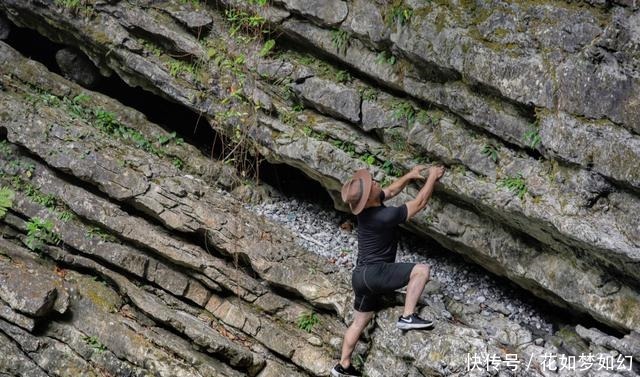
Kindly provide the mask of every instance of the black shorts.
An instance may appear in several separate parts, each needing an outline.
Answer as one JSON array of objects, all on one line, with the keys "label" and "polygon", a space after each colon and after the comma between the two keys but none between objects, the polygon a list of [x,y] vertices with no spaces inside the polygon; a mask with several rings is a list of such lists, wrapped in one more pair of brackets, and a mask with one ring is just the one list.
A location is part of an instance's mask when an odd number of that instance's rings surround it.
[{"label": "black shorts", "polygon": [[352,271],[352,284],[355,294],[354,309],[361,312],[369,312],[379,310],[383,305],[383,296],[407,285],[409,281],[411,272],[416,263],[379,263],[370,265],[358,266]]}]

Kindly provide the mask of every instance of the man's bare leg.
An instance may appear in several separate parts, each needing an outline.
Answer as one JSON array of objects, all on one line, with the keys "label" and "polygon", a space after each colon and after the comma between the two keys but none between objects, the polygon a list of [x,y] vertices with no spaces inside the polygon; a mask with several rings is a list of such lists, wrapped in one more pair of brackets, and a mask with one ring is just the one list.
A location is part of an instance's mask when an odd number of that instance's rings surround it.
[{"label": "man's bare leg", "polygon": [[429,279],[430,271],[430,266],[425,264],[418,264],[411,269],[410,280],[408,284],[403,315],[405,317],[414,313],[417,302],[423,291],[426,284]]},{"label": "man's bare leg", "polygon": [[351,364],[351,356],[354,349],[360,336],[373,316],[374,312],[360,312],[354,310],[354,317],[353,321],[347,330],[345,334],[342,349],[342,353],[340,363],[344,368],[348,368]]}]

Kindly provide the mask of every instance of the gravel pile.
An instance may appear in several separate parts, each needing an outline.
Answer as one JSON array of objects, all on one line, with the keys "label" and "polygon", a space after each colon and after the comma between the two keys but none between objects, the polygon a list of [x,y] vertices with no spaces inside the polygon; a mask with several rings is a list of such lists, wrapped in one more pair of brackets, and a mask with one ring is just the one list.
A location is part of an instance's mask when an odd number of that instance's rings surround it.
[{"label": "gravel pile", "polygon": [[[397,258],[397,262],[413,262],[426,263],[432,266],[431,278],[440,284],[440,292],[433,299],[442,300],[445,296],[467,304],[477,303],[482,309],[482,314],[489,316],[496,312],[502,313],[510,319],[527,327],[539,335],[552,334],[553,326],[525,297],[532,295],[505,280],[494,276],[477,266],[465,261],[459,256],[445,250],[429,250],[424,246],[425,242],[406,231],[401,231]],[[247,208],[272,220],[284,225],[296,234],[298,243],[305,248],[326,258],[333,264],[350,271],[356,265],[357,251],[357,228],[348,215],[329,208],[324,208],[314,203],[293,198],[275,197],[272,202],[248,205]]]}]

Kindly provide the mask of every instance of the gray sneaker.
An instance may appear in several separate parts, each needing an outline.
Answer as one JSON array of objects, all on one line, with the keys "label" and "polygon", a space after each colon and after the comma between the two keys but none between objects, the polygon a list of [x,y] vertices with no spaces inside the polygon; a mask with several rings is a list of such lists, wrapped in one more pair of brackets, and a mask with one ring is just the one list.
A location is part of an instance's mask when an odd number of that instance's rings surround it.
[{"label": "gray sneaker", "polygon": [[334,377],[359,377],[363,375],[358,371],[351,365],[347,368],[343,368],[341,364],[339,363],[335,365],[331,371],[331,376]]},{"label": "gray sneaker", "polygon": [[423,319],[418,316],[416,312],[408,316],[401,316],[398,320],[396,326],[397,328],[402,330],[421,329],[428,329],[433,327],[433,321]]}]

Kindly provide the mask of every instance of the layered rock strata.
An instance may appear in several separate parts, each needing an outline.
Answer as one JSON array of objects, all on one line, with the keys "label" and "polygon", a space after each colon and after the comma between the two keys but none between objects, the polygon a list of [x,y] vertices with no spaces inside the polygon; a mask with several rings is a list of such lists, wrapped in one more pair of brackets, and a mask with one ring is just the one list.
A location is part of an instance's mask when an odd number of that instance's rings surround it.
[{"label": "layered rock strata", "polygon": [[[294,166],[322,184],[339,202],[338,189],[355,168],[368,167],[383,181],[418,163],[440,161],[450,167],[428,209],[407,226],[414,231],[428,236],[553,303],[583,313],[624,332],[640,330],[640,217],[639,179],[640,141],[637,126],[637,47],[633,34],[638,21],[632,5],[624,3],[578,7],[558,1],[546,4],[475,4],[467,9],[447,3],[397,2],[383,6],[364,1],[336,2],[330,7],[309,6],[306,1],[285,1],[262,7],[227,0],[222,9],[203,4],[165,2],[135,6],[126,2],[84,2],[76,8],[48,2],[2,0],[0,8],[11,21],[83,51],[105,75],[116,74],[132,86],[139,86],[203,114],[215,129],[236,142],[252,144],[265,158]],[[230,190],[238,185],[231,171],[200,156],[198,151],[146,121],[140,113],[60,79],[3,44],[0,49],[2,60],[2,125],[12,146],[5,157],[6,175],[19,177],[14,211],[5,220],[25,243],[26,218],[58,219],[44,209],[29,204],[24,178],[38,182],[80,218],[80,223],[55,226],[61,242],[69,248],[46,248],[51,259],[106,278],[133,309],[176,336],[194,341],[236,372],[257,374],[274,365],[320,376],[332,360],[343,325],[331,313],[344,320],[349,310],[348,277],[294,244],[292,235],[273,224],[256,218],[215,187]],[[298,315],[311,306],[332,318],[325,336],[306,341],[304,353],[294,344],[275,344],[273,335],[295,330],[293,313],[286,314],[285,329],[264,331],[248,317],[236,321],[246,304],[276,316],[291,306]],[[2,317],[15,325],[3,333],[31,332],[39,319],[67,301],[46,284],[32,287],[33,301],[20,302],[19,290],[8,289],[2,300]],[[255,342],[248,350],[222,340],[217,332],[200,340],[196,312],[201,309]],[[406,360],[402,345],[388,340],[392,317],[382,314],[370,352],[378,360]],[[441,333],[453,348],[495,347],[495,343],[448,323]],[[463,369],[461,358],[440,364],[434,351],[405,373],[446,373]],[[93,223],[124,243],[118,246],[76,239]],[[279,37],[275,54],[255,35],[268,26]],[[259,15],[259,25],[242,24],[251,11]],[[89,208],[74,196],[90,195],[96,203]],[[565,19],[579,20],[570,31],[562,26]],[[315,50],[316,56],[298,52],[298,47]],[[413,187],[397,201],[407,200],[417,189]],[[229,271],[242,271],[242,285]],[[369,371],[384,370],[382,364],[370,364]],[[42,355],[32,358],[43,369]]]}]

